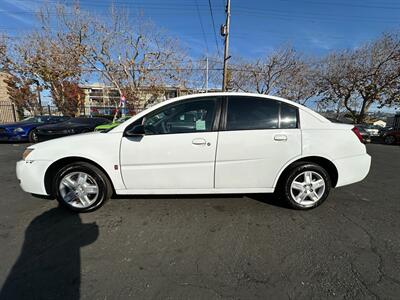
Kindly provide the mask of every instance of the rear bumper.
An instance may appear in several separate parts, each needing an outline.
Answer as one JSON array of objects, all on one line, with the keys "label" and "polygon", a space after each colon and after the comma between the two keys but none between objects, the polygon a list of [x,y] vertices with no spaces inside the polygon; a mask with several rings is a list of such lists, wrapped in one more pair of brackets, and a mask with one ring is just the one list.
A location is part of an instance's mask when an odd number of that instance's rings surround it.
[{"label": "rear bumper", "polygon": [[52,161],[27,161],[21,160],[17,162],[16,169],[16,174],[21,186],[22,190],[29,193],[41,195],[48,195],[45,188],[44,180],[46,171],[50,165]]},{"label": "rear bumper", "polygon": [[336,187],[342,186],[358,182],[364,179],[368,174],[370,169],[371,161],[371,157],[367,154],[362,154],[364,155],[355,156],[339,159],[334,161],[338,171],[338,181]]}]

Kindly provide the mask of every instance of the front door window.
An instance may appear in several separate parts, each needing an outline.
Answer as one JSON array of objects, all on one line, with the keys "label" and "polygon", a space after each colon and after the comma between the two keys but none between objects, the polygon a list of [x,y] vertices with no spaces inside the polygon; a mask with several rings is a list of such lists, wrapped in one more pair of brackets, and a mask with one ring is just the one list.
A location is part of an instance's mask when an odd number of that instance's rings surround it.
[{"label": "front door window", "polygon": [[145,128],[146,134],[168,134],[183,133],[206,132],[212,131],[214,117],[216,109],[216,99],[211,98],[209,99],[203,99],[192,101],[186,101],[182,103],[174,104],[151,113],[144,118],[143,124]]}]

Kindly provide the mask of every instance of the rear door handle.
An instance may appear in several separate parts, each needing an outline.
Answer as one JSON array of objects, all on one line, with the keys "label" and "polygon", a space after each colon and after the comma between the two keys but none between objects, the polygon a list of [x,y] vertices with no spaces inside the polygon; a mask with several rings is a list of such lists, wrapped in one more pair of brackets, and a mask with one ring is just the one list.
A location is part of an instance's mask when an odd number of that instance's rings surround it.
[{"label": "rear door handle", "polygon": [[282,134],[277,134],[279,135],[275,135],[274,138],[275,141],[287,141],[287,136]]},{"label": "rear door handle", "polygon": [[195,138],[197,139],[193,139],[192,142],[193,145],[198,145],[198,146],[202,145],[206,145],[206,140],[202,138]]}]

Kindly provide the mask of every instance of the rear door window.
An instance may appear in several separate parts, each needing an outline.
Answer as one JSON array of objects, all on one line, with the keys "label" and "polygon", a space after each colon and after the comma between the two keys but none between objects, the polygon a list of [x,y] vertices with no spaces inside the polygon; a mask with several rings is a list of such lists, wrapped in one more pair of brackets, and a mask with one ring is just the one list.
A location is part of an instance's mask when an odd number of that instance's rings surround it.
[{"label": "rear door window", "polygon": [[298,128],[298,115],[297,111],[298,112],[297,108],[291,105],[281,102],[280,105],[281,105],[280,114],[280,128],[286,129],[297,128]]},{"label": "rear door window", "polygon": [[228,130],[240,130],[263,129],[277,129],[279,125],[279,102],[277,101],[267,99],[241,96],[230,96],[228,102],[228,106],[226,128]]}]

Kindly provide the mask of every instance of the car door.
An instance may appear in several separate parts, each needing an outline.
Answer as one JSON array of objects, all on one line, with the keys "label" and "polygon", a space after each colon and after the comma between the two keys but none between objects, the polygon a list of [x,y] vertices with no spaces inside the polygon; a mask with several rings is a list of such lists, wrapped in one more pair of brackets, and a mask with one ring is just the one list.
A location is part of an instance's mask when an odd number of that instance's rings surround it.
[{"label": "car door", "polygon": [[121,143],[121,170],[126,189],[131,190],[149,192],[154,191],[163,192],[183,192],[196,189],[212,189],[214,185],[215,154],[217,143],[217,117],[219,113],[220,100],[216,97],[202,97],[178,102],[162,107],[155,111],[151,112],[138,122],[144,126],[145,135],[136,138],[124,136]]},{"label": "car door", "polygon": [[255,191],[269,191],[273,186],[277,175],[283,166],[292,159],[301,155],[301,133],[298,120],[298,109],[294,106],[279,101],[263,98],[244,96],[229,96],[224,107],[225,113],[223,119],[223,130],[219,133],[216,160],[215,188],[220,189],[249,189]]}]

